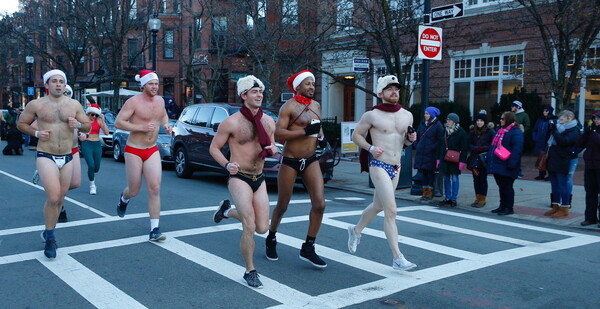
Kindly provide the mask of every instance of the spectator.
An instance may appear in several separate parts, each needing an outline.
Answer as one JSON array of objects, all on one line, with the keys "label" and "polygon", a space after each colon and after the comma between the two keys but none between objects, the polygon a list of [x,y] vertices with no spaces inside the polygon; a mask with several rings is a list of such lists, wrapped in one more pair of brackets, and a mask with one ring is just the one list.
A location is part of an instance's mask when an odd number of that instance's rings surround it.
[{"label": "spectator", "polygon": [[487,176],[488,174],[487,169],[484,162],[481,163],[480,154],[487,152],[495,135],[495,131],[493,130],[494,124],[491,122],[487,125],[487,114],[485,110],[481,110],[475,119],[475,123],[470,130],[468,140],[471,153],[467,160],[467,168],[472,171],[473,181],[476,197],[475,201],[470,205],[473,207],[480,208],[485,207],[488,188]]},{"label": "spectator", "polygon": [[[534,154],[538,155],[542,152],[547,152],[547,141],[551,133],[548,131],[548,127],[551,120],[555,120],[557,117],[553,114],[554,108],[550,105],[545,105],[542,115],[536,122],[534,127],[532,131],[532,137],[535,144],[534,150]],[[549,180],[549,177],[546,177],[546,170],[539,170],[539,175],[534,179],[539,180]]]},{"label": "spectator", "polygon": [[[445,199],[438,204],[442,206],[448,205],[452,207],[457,207],[457,197],[459,189],[459,179],[460,171],[466,167],[466,163],[468,148],[467,134],[459,125],[460,120],[458,115],[454,113],[450,113],[447,117],[443,141],[439,143],[438,148],[436,166],[444,176],[444,183]],[[460,151],[458,162],[453,162],[445,160],[446,155],[449,150]]]},{"label": "spectator", "polygon": [[4,155],[23,155],[22,143],[23,139],[22,133],[16,128],[16,123],[11,123],[8,125],[7,136],[7,143],[6,147],[2,151]]},{"label": "spectator", "polygon": [[591,123],[585,127],[584,132],[579,139],[577,145],[578,147],[586,149],[583,156],[585,162],[584,181],[584,186],[586,193],[586,199],[585,220],[581,224],[582,226],[586,226],[598,223],[599,221],[599,205],[598,194],[600,194],[600,111],[596,111],[592,116],[592,123]]},{"label": "spectator", "polygon": [[[524,137],[523,133],[517,126],[515,114],[511,112],[504,112],[500,119],[500,127],[495,136],[487,153],[487,164],[488,172],[493,174],[499,189],[500,203],[499,207],[490,212],[500,215],[509,215],[514,213],[513,207],[514,205],[514,182],[520,171],[521,159],[524,143]],[[505,148],[510,154],[508,158],[504,160],[494,153],[500,145]]]},{"label": "spectator", "polygon": [[568,210],[571,206],[571,200],[570,195],[572,191],[572,174],[571,170],[574,171],[572,164],[574,161],[575,167],[578,159],[575,148],[580,135],[578,123],[573,112],[566,110],[558,114],[558,124],[549,126],[549,130],[551,135],[548,141],[549,147],[547,169],[549,173],[551,184],[551,201],[552,209],[546,212],[544,216],[550,216],[554,218],[560,218],[569,216]]},{"label": "spectator", "polygon": [[523,103],[519,101],[514,101],[511,105],[511,111],[515,114],[516,120],[515,120],[522,132],[526,132],[530,129],[531,125],[530,122],[530,118],[523,108]]},{"label": "spectator", "polygon": [[442,125],[437,117],[440,115],[439,109],[435,107],[427,107],[424,113],[424,120],[418,128],[417,133],[417,139],[413,145],[416,150],[414,165],[414,168],[419,170],[422,176],[422,185],[423,191],[421,199],[423,201],[430,201],[433,197],[433,189],[436,166],[436,153],[439,143],[443,138],[444,130]]},{"label": "spectator", "polygon": [[0,142],[2,139],[6,139],[7,128],[7,124],[6,120],[5,120],[2,112],[0,112]]}]

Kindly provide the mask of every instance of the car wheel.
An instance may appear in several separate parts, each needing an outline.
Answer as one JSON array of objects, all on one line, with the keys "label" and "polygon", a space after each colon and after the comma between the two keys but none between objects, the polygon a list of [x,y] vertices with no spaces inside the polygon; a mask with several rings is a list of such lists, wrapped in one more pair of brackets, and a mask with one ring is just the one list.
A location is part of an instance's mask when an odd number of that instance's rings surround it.
[{"label": "car wheel", "polygon": [[124,161],[124,156],[123,149],[118,141],[113,144],[113,157],[115,161],[122,162]]},{"label": "car wheel", "polygon": [[189,178],[192,176],[193,172],[192,168],[188,160],[187,154],[184,148],[180,147],[176,149],[175,154],[175,171],[177,176],[181,178]]}]

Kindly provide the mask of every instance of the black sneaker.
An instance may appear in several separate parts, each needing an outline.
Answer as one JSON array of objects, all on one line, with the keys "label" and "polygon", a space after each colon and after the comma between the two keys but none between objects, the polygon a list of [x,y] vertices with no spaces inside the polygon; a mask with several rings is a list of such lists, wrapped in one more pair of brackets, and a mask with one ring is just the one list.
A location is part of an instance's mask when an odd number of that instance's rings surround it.
[{"label": "black sneaker", "polygon": [[268,236],[266,239],[266,258],[269,260],[273,261],[277,261],[278,260],[278,256],[276,248],[277,244],[277,241],[275,237],[271,238],[271,240]]},{"label": "black sneaker", "polygon": [[514,214],[514,212],[512,208],[504,208],[504,209],[498,212],[497,214],[501,216]]},{"label": "black sneaker", "polygon": [[65,211],[63,206],[59,215],[58,220],[59,223],[64,223],[68,222],[68,218],[67,216],[66,209]]},{"label": "black sneaker", "polygon": [[449,205],[451,206],[449,207],[457,207],[457,201],[455,200],[451,200]]},{"label": "black sneaker", "polygon": [[45,243],[44,255],[48,258],[56,258],[56,253],[57,245],[55,239],[47,239]]},{"label": "black sneaker", "polygon": [[229,200],[222,200],[220,203],[219,208],[215,211],[213,215],[213,219],[215,223],[218,223],[224,219],[225,219],[229,218],[225,216],[224,213],[227,210],[231,208],[231,205]]},{"label": "black sneaker", "polygon": [[319,268],[323,268],[327,267],[327,265],[315,252],[315,250],[314,245],[309,245],[303,242],[302,247],[300,253],[300,259],[310,263],[314,266]]},{"label": "black sneaker", "polygon": [[443,200],[439,202],[438,201],[438,206],[444,206],[449,205],[451,204],[451,200],[447,199],[445,199]]},{"label": "black sneaker", "polygon": [[497,208],[491,211],[491,213],[498,213],[504,210],[504,208],[500,207]]},{"label": "black sneaker", "polygon": [[126,209],[128,205],[128,201],[127,203],[124,203],[122,200],[123,195],[121,193],[121,197],[119,199],[119,204],[117,208],[117,213],[119,217],[124,217],[125,213],[126,213]]},{"label": "black sneaker", "polygon": [[162,241],[166,239],[166,236],[164,235],[160,232],[158,227],[156,227],[150,232],[149,236],[149,240],[152,241],[159,242],[157,241]]},{"label": "black sneaker", "polygon": [[263,288],[263,285],[259,278],[259,276],[256,270],[252,270],[252,271],[245,273],[243,277],[246,281],[249,286],[253,287],[258,289]]}]

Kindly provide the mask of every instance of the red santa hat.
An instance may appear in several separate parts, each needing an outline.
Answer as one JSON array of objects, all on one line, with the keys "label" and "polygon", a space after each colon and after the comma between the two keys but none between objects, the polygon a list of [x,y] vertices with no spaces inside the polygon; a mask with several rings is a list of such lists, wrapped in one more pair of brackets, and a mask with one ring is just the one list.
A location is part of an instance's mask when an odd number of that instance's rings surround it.
[{"label": "red santa hat", "polygon": [[136,81],[140,82],[140,87],[142,87],[148,82],[152,80],[159,80],[159,79],[158,75],[154,72],[150,70],[140,70],[139,74],[136,75],[135,78]]},{"label": "red santa hat", "polygon": [[314,75],[311,72],[307,70],[303,70],[293,75],[288,78],[287,83],[288,87],[295,93],[296,93],[296,89],[306,78],[311,77],[312,77],[314,81],[315,79]]},{"label": "red santa hat", "polygon": [[102,113],[100,106],[96,104],[90,104],[90,105],[86,110],[86,114],[95,113],[93,114],[101,115]]},{"label": "red santa hat", "polygon": [[47,83],[49,79],[53,76],[59,75],[59,76],[63,77],[65,85],[67,83],[67,79],[66,75],[63,71],[55,69],[53,70],[51,70],[45,73],[43,76],[44,83]]}]

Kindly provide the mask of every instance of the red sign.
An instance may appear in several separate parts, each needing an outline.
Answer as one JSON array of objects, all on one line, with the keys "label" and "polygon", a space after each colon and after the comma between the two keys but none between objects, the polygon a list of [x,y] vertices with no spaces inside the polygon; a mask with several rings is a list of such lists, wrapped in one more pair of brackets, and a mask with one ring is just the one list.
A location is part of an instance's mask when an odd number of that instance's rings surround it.
[{"label": "red sign", "polygon": [[420,59],[441,60],[442,50],[442,28],[423,26],[419,26],[418,52],[418,56]]}]

